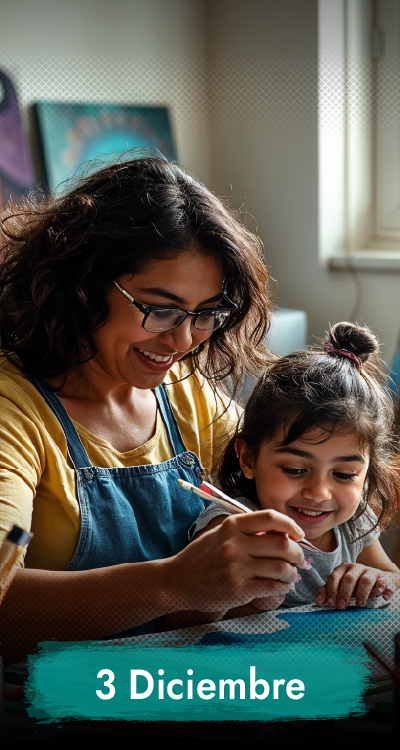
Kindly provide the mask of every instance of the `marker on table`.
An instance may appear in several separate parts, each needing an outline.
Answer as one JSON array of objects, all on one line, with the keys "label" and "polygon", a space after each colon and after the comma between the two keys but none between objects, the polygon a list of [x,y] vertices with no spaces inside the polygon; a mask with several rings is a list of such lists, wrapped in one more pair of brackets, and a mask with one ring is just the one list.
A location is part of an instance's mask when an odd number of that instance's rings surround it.
[{"label": "marker on table", "polygon": [[[381,665],[390,676],[393,680],[396,690],[400,690],[400,670],[398,665],[392,666],[385,658],[381,656],[371,644],[367,641],[363,641],[363,645],[367,651],[369,655],[373,657],[377,663]],[[398,639],[400,634],[399,633],[395,635],[395,648],[396,646],[396,638]]]},{"label": "marker on table", "polygon": [[[217,504],[235,514],[242,513],[252,513],[252,510],[238,501],[225,495],[223,492],[207,482],[203,481],[199,488],[184,480],[178,479],[178,483],[185,489],[192,492],[209,501],[211,500]],[[303,548],[316,550],[317,548],[310,542],[304,538],[298,542]]]},{"label": "marker on table", "polygon": [[[15,564],[33,537],[33,533],[25,531],[14,525],[8,534],[0,549],[0,604],[17,570]],[[0,658],[0,723],[2,722],[3,704],[3,666],[1,656]]]},{"label": "marker on table", "polygon": [[25,531],[14,525],[8,534],[0,549],[0,598],[5,589],[11,582],[13,574],[17,571],[13,570],[15,564],[33,537],[33,533]]}]

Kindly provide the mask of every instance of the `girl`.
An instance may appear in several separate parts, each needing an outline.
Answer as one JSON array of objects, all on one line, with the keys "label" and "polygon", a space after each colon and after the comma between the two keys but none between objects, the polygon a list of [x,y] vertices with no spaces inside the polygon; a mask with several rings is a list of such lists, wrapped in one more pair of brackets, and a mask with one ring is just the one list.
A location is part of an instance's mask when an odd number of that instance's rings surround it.
[{"label": "girl", "polygon": [[[354,595],[358,607],[380,594],[388,601],[400,584],[400,572],[383,550],[378,539],[380,530],[388,524],[396,509],[397,469],[394,459],[396,451],[394,410],[378,355],[378,342],[371,330],[347,323],[339,323],[330,330],[323,348],[294,353],[277,360],[260,379],[248,403],[235,435],[228,444],[221,461],[218,478],[221,487],[248,504],[253,510],[266,509],[277,511],[291,518],[303,529],[305,538],[317,549],[306,552],[310,569],[300,571],[301,578],[289,593],[279,601],[285,608],[312,603],[345,609]],[[211,504],[196,523],[195,532],[223,523],[225,511]],[[257,599],[252,602],[253,609],[237,608],[236,615],[271,607],[270,603]]]}]

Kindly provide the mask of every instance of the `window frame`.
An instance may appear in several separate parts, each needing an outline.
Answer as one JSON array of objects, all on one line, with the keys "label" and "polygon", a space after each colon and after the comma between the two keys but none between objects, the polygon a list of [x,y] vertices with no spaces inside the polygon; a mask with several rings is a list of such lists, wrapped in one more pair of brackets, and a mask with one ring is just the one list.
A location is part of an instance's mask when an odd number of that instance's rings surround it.
[{"label": "window frame", "polygon": [[390,237],[378,231],[377,204],[377,165],[378,151],[377,104],[378,66],[383,58],[380,32],[377,23],[380,0],[319,0],[318,36],[319,40],[319,97],[319,260],[321,265],[331,270],[341,270],[353,268],[367,270],[400,270],[400,228],[397,236]]}]

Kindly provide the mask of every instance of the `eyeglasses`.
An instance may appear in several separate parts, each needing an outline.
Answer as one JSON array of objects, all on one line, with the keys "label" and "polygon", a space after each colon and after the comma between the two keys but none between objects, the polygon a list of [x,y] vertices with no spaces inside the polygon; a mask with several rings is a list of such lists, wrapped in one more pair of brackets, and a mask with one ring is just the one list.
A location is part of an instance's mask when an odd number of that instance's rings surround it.
[{"label": "eyeglasses", "polygon": [[203,332],[208,333],[215,331],[225,325],[229,317],[239,307],[227,297],[225,293],[222,294],[222,301],[225,306],[214,309],[207,309],[194,312],[178,308],[170,307],[163,307],[151,305],[144,305],[139,303],[114,280],[113,283],[122,294],[144,314],[142,325],[144,329],[150,332],[164,332],[176,328],[181,325],[188,316],[193,317],[193,324],[196,329]]}]

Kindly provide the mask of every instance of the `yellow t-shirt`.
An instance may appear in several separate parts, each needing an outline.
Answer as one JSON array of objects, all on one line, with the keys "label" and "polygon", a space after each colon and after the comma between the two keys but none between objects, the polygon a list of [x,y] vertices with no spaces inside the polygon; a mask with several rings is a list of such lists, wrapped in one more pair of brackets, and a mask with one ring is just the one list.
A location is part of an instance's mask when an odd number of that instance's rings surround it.
[{"label": "yellow t-shirt", "polygon": [[[67,452],[67,444],[61,425],[38,391],[20,371],[5,359],[0,360],[0,544],[14,523],[35,533],[26,554],[25,567],[52,570],[65,570],[74,554],[80,535],[80,511],[75,489],[75,473]],[[207,474],[211,472],[218,453],[218,449],[235,427],[239,408],[233,402],[226,412],[215,421],[215,417],[224,411],[221,399],[216,400],[209,384],[195,375],[177,383],[182,376],[182,366],[176,364],[165,380],[169,398],[187,449],[197,454]],[[122,467],[165,462],[173,456],[162,418],[158,412],[155,434],[149,441],[133,450],[120,454],[110,443],[96,436],[77,423],[73,422],[92,464],[105,468]]]}]

